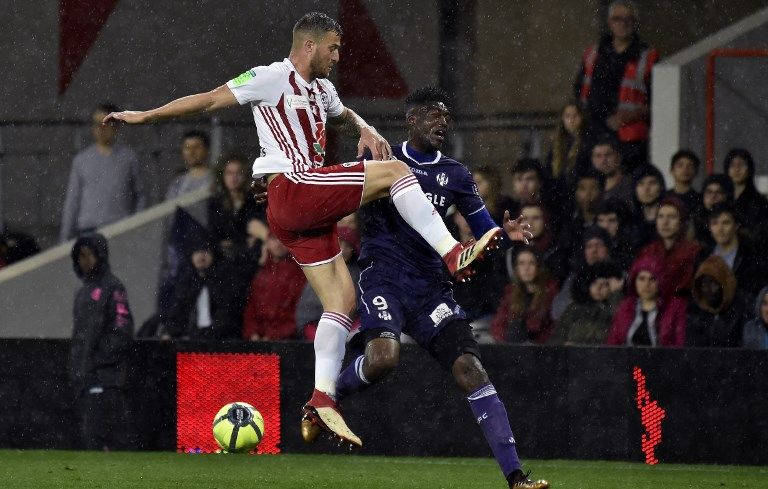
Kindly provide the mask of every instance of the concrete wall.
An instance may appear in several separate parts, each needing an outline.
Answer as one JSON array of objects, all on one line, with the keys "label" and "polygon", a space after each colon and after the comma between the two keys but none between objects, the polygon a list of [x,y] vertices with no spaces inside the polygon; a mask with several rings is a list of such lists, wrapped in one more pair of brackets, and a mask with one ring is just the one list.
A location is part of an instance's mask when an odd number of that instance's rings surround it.
[{"label": "concrete wall", "polygon": [[[70,254],[74,241],[69,241],[19,263],[0,270],[0,338],[69,338],[72,330],[72,311],[74,295],[81,284],[74,274]],[[177,206],[183,207],[201,221],[205,223],[204,204],[207,190],[201,190],[162,204],[100,230],[108,240],[111,267],[113,272],[125,285],[136,328],[156,311],[157,289],[167,218],[173,215]]]}]

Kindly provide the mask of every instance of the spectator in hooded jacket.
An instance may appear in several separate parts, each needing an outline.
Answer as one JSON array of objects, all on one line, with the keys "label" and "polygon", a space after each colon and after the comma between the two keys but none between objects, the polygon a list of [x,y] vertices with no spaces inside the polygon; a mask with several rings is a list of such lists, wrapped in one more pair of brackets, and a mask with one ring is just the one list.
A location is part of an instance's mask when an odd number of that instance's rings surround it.
[{"label": "spectator in hooded jacket", "polygon": [[720,256],[734,273],[737,280],[737,287],[745,293],[750,299],[754,297],[767,280],[764,254],[756,253],[751,245],[738,234],[742,224],[733,204],[722,202],[714,205],[709,214],[709,226],[713,244],[704,248],[698,260],[702,261],[707,257],[713,255]]},{"label": "spectator in hooded jacket", "polygon": [[622,270],[628,270],[637,250],[636,236],[637,232],[630,217],[630,213],[626,205],[620,199],[612,198],[605,201],[601,201],[596,208],[596,224],[607,232],[610,238],[609,254]]},{"label": "spectator in hooded jacket", "polygon": [[582,268],[577,274],[572,284],[572,301],[567,307],[558,321],[550,343],[570,345],[583,344],[600,345],[604,343],[607,336],[616,304],[620,298],[620,293],[611,292],[610,279],[620,277],[622,273],[615,264],[608,262],[598,262]]},{"label": "spectator in hooded jacket", "polygon": [[664,195],[664,178],[660,171],[653,165],[643,165],[636,170],[633,175],[634,201],[634,220],[637,234],[636,243],[640,249],[652,241],[656,236],[656,220],[659,208],[659,204]]},{"label": "spectator in hooded jacket", "polygon": [[218,256],[216,247],[209,236],[198,236],[191,239],[189,259],[192,265],[184,269],[175,286],[173,298],[170,306],[163,318],[167,333],[171,338],[192,339],[238,339],[240,328],[240,314],[243,307],[244,295],[239,289],[233,268]]},{"label": "spectator in hooded jacket", "polygon": [[677,198],[673,196],[668,196],[661,200],[656,221],[656,231],[658,237],[639,252],[637,260],[643,257],[649,257],[655,260],[660,264],[662,271],[661,283],[670,285],[663,290],[665,301],[672,295],[687,296],[692,288],[696,258],[701,249],[699,244],[689,240],[686,236],[688,214],[684,204]]},{"label": "spectator in hooded jacket", "polygon": [[723,165],[724,173],[731,179],[734,188],[735,206],[742,223],[748,224],[741,228],[742,237],[758,249],[766,249],[768,245],[768,199],[759,193],[755,186],[754,180],[755,174],[755,162],[750,152],[745,149],[735,148],[729,151],[725,158]]},{"label": "spectator in hooded jacket", "polygon": [[702,198],[700,204],[692,211],[694,232],[695,238],[703,245],[709,245],[713,244],[712,238],[709,229],[709,213],[716,204],[723,202],[734,203],[734,192],[733,185],[729,177],[723,174],[712,174],[705,179],[702,185]]},{"label": "spectator in hooded jacket", "polygon": [[693,215],[701,204],[701,194],[693,188],[693,182],[698,174],[701,163],[697,155],[691,151],[686,149],[681,149],[672,156],[670,166],[670,171],[674,182],[672,187],[667,191],[672,195],[678,197],[687,207],[690,213]]},{"label": "spectator in hooded jacket", "polygon": [[557,282],[549,277],[541,264],[539,255],[531,246],[519,247],[514,258],[514,275],[511,282],[505,289],[503,298],[491,326],[491,334],[498,343],[534,343],[543,344],[548,341],[554,324],[550,317],[550,307],[557,290]]},{"label": "spectator in hooded jacket", "polygon": [[753,349],[768,349],[768,286],[765,286],[759,293],[755,302],[755,317],[745,324],[743,334],[743,347]]},{"label": "spectator in hooded jacket", "polygon": [[306,282],[306,278],[298,265],[290,256],[288,250],[274,235],[270,234],[267,238],[262,255],[262,267],[252,280],[243,316],[242,339],[254,341],[267,341],[293,339],[297,337],[296,324],[296,315],[297,305]]},{"label": "spectator in hooded jacket", "polygon": [[127,298],[126,290],[120,280],[111,273],[106,239],[101,234],[88,234],[79,238],[72,249],[71,256],[75,273],[83,281],[83,285],[76,294],[74,306],[74,324],[69,357],[69,377],[77,399],[82,439],[86,449],[93,450],[130,449],[132,436],[130,432],[130,411],[125,393],[134,325]]},{"label": "spectator in hooded jacket", "polygon": [[744,326],[750,318],[752,306],[749,300],[736,286],[736,277],[721,257],[713,255],[702,262],[696,273],[692,295],[694,299],[689,302],[685,342],[686,346],[709,347],[741,347]]},{"label": "spectator in hooded jacket", "polygon": [[647,256],[636,261],[630,270],[626,296],[619,305],[613,318],[607,341],[608,345],[645,346],[683,346],[685,337],[687,298],[670,296],[665,300],[662,292],[666,285],[661,280],[663,275],[660,263]]}]

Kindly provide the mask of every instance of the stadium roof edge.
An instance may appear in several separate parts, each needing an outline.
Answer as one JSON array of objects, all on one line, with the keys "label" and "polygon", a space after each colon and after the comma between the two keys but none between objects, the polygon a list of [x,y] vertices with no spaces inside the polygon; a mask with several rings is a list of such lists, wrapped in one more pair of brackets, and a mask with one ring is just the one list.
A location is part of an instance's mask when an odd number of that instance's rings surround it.
[{"label": "stadium roof edge", "polygon": [[765,8],[750,15],[707,37],[695,44],[678,52],[673,55],[662,60],[656,65],[683,65],[689,63],[706,55],[714,49],[719,48],[728,43],[768,22],[768,8]]}]

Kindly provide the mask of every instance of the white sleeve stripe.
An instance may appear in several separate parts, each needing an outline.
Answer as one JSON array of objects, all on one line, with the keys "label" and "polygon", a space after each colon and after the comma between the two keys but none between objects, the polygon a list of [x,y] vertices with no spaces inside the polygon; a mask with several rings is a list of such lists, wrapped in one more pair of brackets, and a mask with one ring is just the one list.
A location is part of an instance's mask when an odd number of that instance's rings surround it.
[{"label": "white sleeve stripe", "polygon": [[466,215],[469,216],[470,216],[475,214],[486,208],[485,204],[478,209],[477,210],[472,212]]}]

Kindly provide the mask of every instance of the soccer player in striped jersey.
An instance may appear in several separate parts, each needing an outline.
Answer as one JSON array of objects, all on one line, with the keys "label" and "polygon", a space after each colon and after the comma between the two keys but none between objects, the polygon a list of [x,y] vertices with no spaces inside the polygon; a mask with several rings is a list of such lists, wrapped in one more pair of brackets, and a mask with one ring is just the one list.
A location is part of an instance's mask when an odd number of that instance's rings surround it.
[{"label": "soccer player in striped jersey", "polygon": [[[288,58],[267,66],[257,66],[213,90],[180,98],[153,110],[116,112],[106,115],[104,122],[146,123],[186,115],[206,113],[241,104],[250,104],[256,123],[262,155],[253,163],[253,178],[267,177],[267,216],[271,231],[290,251],[323,304],[324,310],[315,336],[315,390],[305,406],[303,424],[313,423],[344,441],[360,446],[362,441],[346,426],[335,400],[336,380],[341,369],[347,335],[352,324],[349,316],[356,306],[353,282],[341,256],[336,226],[337,221],[358,209],[360,205],[385,197],[391,198],[402,217],[441,257],[454,277],[460,279],[470,273],[472,262],[493,246],[501,233],[499,228],[491,229],[475,243],[464,246],[451,236],[435,208],[425,195],[406,164],[392,158],[392,149],[383,137],[353,111],[342,104],[334,87],[327,77],[339,58],[342,30],[339,24],[325,14],[314,12],[305,15],[294,25],[292,46]],[[369,149],[375,161],[356,161],[325,167],[326,121],[345,134],[359,139],[358,150]]]},{"label": "soccer player in striped jersey", "polygon": [[[547,481],[530,481],[522,471],[507,413],[480,361],[480,351],[464,312],[454,299],[450,283],[446,283],[440,257],[398,214],[390,202],[380,199],[361,208],[362,248],[360,256],[360,331],[351,342],[352,349],[365,350],[341,373],[337,386],[338,396],[342,398],[384,378],[398,364],[401,332],[409,335],[451,373],[466,396],[471,409],[510,487],[518,489],[547,489]],[[406,121],[409,133],[408,140],[393,149],[395,156],[407,163],[424,191],[442,218],[453,204],[463,216],[477,237],[496,227],[478,192],[469,170],[461,163],[441,153],[451,121],[446,94],[433,87],[425,87],[406,97]],[[523,216],[512,221],[507,210],[502,227],[510,242],[521,241],[527,244],[532,235]]]}]

